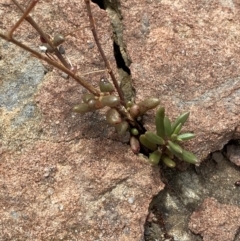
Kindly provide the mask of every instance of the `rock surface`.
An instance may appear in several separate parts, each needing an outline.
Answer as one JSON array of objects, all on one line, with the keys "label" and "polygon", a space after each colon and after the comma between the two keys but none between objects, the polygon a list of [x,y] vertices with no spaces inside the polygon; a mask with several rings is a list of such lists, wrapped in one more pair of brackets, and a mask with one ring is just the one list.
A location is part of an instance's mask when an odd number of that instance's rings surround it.
[{"label": "rock surface", "polygon": [[239,146],[235,145],[228,145],[227,148],[227,156],[229,159],[231,161],[237,165],[238,166],[240,166],[240,150]]},{"label": "rock surface", "polygon": [[211,198],[204,200],[203,204],[200,207],[198,211],[194,212],[191,218],[189,225],[190,230],[197,234],[201,234],[204,241],[220,241],[218,240],[225,241],[234,240],[237,233],[239,229],[240,217],[240,208],[233,206],[221,204],[214,199]]},{"label": "rock surface", "polygon": [[[162,178],[166,184],[165,189],[158,194],[153,200],[150,206],[150,214],[147,220],[145,228],[145,241],[153,241],[157,240],[162,241],[193,241],[211,240],[209,237],[217,236],[212,240],[225,241],[236,241],[240,240],[240,234],[237,230],[240,228],[239,215],[240,202],[239,195],[239,185],[236,185],[239,180],[239,168],[218,152],[213,157],[203,162],[201,166],[196,168],[190,168],[186,171],[172,170],[164,170],[164,175]],[[215,206],[210,201],[207,210],[201,211],[201,207],[208,200],[214,200]],[[217,224],[218,220],[222,220],[221,224],[224,225],[224,220],[228,228],[226,236],[225,229],[220,225]],[[230,218],[234,209],[237,212]],[[219,205],[219,210],[215,207]]]},{"label": "rock surface", "polygon": [[[139,240],[143,238],[145,220],[148,212],[149,201],[165,186],[159,178],[159,169],[150,167],[144,159],[133,155],[127,143],[128,138],[119,139],[114,132],[113,128],[107,125],[103,111],[81,116],[72,113],[73,105],[79,103],[82,94],[85,90],[71,79],[63,79],[59,71],[50,71],[49,66],[44,66],[38,61],[22,50],[10,44],[0,40],[0,77],[1,81],[0,96],[1,113],[0,124],[1,137],[0,150],[0,207],[1,225],[0,240],[45,240],[84,240],[93,241],[100,240],[104,241],[117,240]],[[68,37],[65,47],[67,55],[71,62],[79,68],[81,73],[104,69],[104,65],[97,51],[90,29],[86,28],[88,21],[84,3],[80,4],[76,1],[52,1],[48,2],[40,1],[33,13],[33,17],[42,25],[47,32],[53,35],[57,32],[69,32],[75,29],[81,29]],[[96,13],[95,19],[99,29],[100,40],[109,59],[115,68],[115,60],[113,54],[110,26],[106,12],[93,5],[93,9]],[[6,1],[0,7],[1,11],[5,13],[0,26],[1,31],[6,31],[19,16],[17,9],[10,2]],[[38,50],[40,44],[38,34],[31,30],[25,22],[16,34],[16,38]],[[103,72],[99,75],[87,75],[86,79],[96,86],[101,77],[107,74]]]},{"label": "rock surface", "polygon": [[[201,161],[210,153],[220,149],[239,132],[240,108],[240,71],[239,67],[240,61],[239,48],[236,43],[240,40],[240,20],[239,16],[240,6],[238,1],[223,1],[215,0],[207,2],[203,0],[197,1],[186,0],[182,1],[156,0],[127,0],[122,3],[123,27],[124,25],[123,40],[127,45],[128,55],[132,62],[130,66],[133,82],[137,92],[137,101],[151,95],[158,97],[162,100],[162,105],[166,106],[167,114],[174,119],[180,112],[191,111],[190,120],[186,128],[196,133],[197,137],[195,141],[189,142],[188,147],[196,153]],[[148,128],[153,125],[149,122]]]},{"label": "rock surface", "polygon": [[[148,165],[139,157],[134,156],[127,145],[128,137],[119,139],[112,128],[107,125],[102,111],[82,116],[71,113],[72,106],[78,103],[85,90],[72,80],[60,78],[61,73],[41,64],[23,51],[3,41],[0,41],[0,105],[1,109],[0,130],[1,141],[0,146],[0,204],[1,226],[0,240],[39,240],[137,241],[143,240],[143,229],[150,201],[164,186],[159,177],[159,170]],[[108,13],[112,22],[117,16],[123,27],[116,30],[119,47],[127,69],[130,68],[134,87],[137,91],[137,102],[151,95],[160,97],[168,115],[172,118],[185,111],[191,111],[191,117],[185,129],[196,133],[197,139],[188,143],[187,148],[197,154],[200,160],[205,159],[208,154],[223,147],[230,139],[239,137],[240,83],[239,56],[240,23],[239,14],[240,4],[236,1],[230,2],[214,0],[208,3],[201,1],[194,2],[186,0],[179,2],[152,0],[120,1],[120,11],[116,14],[113,10],[118,4],[106,7],[107,11],[102,10],[93,4],[94,15],[103,49],[117,74],[117,64],[113,54],[112,33]],[[39,1],[32,16],[51,36],[58,32],[70,33],[64,46],[68,57],[82,74],[105,68],[95,44],[90,30],[84,5],[78,1],[56,0],[52,1]],[[19,12],[10,0],[3,0],[0,5],[0,14],[5,14],[0,23],[0,31],[7,31],[19,17]],[[28,24],[24,23],[15,34],[17,38],[39,51],[39,34],[30,30]],[[96,87],[100,77],[108,75],[104,71],[99,75],[87,75],[84,77]],[[153,113],[146,116],[146,127],[152,128]]]}]

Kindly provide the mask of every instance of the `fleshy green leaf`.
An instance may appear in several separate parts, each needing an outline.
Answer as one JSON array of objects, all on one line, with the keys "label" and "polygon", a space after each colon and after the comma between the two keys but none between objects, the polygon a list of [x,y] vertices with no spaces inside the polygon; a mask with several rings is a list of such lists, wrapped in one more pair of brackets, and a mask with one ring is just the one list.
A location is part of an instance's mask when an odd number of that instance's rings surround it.
[{"label": "fleshy green leaf", "polygon": [[190,112],[187,112],[182,114],[173,122],[172,129],[173,133],[174,132],[177,126],[181,123],[183,126],[184,124],[187,120],[189,116]]},{"label": "fleshy green leaf", "polygon": [[164,121],[165,113],[165,109],[164,107],[160,107],[157,111],[156,113],[155,122],[156,127],[157,135],[164,139],[165,135]]},{"label": "fleshy green leaf", "polygon": [[141,135],[139,139],[142,144],[149,149],[153,151],[157,150],[157,145],[149,141],[144,134],[142,135]]},{"label": "fleshy green leaf", "polygon": [[192,139],[193,138],[196,136],[194,133],[184,133],[182,134],[181,134],[177,136],[177,140],[183,141]]},{"label": "fleshy green leaf", "polygon": [[165,141],[159,136],[152,132],[148,131],[144,133],[146,134],[145,135],[148,140],[153,143],[159,145],[164,145],[165,143]]},{"label": "fleshy green leaf", "polygon": [[149,155],[149,162],[154,165],[157,165],[159,163],[162,153],[158,150],[157,150],[153,152]]},{"label": "fleshy green leaf", "polygon": [[164,118],[164,122],[165,134],[168,136],[166,137],[170,137],[172,133],[171,123],[170,119],[166,116]]}]

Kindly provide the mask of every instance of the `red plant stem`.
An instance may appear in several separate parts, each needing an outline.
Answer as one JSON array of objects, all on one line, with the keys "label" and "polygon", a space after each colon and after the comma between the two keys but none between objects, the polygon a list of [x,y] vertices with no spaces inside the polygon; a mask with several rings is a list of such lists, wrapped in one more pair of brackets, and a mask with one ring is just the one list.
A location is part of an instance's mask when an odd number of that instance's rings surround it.
[{"label": "red plant stem", "polygon": [[10,39],[12,39],[13,32],[15,31],[24,20],[30,12],[34,7],[38,1],[39,0],[32,0],[27,8],[24,12],[24,13],[21,18],[17,21],[10,31],[9,30],[8,37]]},{"label": "red plant stem", "polygon": [[[17,7],[23,12],[25,17],[24,17],[26,21],[28,21],[32,26],[39,34],[39,35],[43,37],[43,38],[49,45],[53,50],[55,54],[57,57],[66,68],[70,69],[71,66],[70,65],[63,57],[59,52],[57,48],[53,45],[48,36],[43,31],[39,26],[33,19],[30,15],[25,14],[26,10],[24,10],[21,6],[16,0],[12,0]],[[37,0],[33,0],[30,4],[30,6],[33,1],[39,1]],[[22,16],[21,20],[23,18]]]},{"label": "red plant stem", "polygon": [[90,3],[90,0],[84,0],[86,4],[88,14],[89,18],[90,25],[92,33],[99,51],[104,61],[110,75],[114,85],[119,95],[121,102],[125,107],[126,105],[123,93],[120,87],[119,86],[117,81],[113,72],[110,64],[103,50],[99,41],[99,40],[95,26],[94,21],[92,14]]},{"label": "red plant stem", "polygon": [[100,91],[99,91],[96,89],[85,80],[81,77],[76,75],[70,70],[61,64],[57,62],[52,60],[36,51],[32,49],[20,42],[13,38],[9,39],[8,36],[1,33],[0,32],[0,37],[6,40],[7,41],[11,42],[25,50],[31,53],[36,57],[47,62],[49,64],[64,72],[70,76],[75,80],[81,85],[84,87],[90,92],[96,96],[100,96]]}]

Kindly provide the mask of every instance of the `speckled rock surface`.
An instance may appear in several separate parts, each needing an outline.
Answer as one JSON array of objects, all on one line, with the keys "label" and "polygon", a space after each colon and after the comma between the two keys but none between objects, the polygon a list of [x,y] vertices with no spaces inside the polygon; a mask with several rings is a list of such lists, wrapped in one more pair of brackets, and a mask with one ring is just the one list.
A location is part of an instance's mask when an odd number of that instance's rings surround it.
[{"label": "speckled rock surface", "polygon": [[166,108],[168,115],[172,118],[185,111],[191,111],[190,120],[186,128],[196,133],[197,137],[195,141],[188,144],[188,148],[194,150],[202,161],[210,153],[219,149],[237,134],[240,117],[240,71],[239,67],[240,61],[238,44],[240,37],[240,20],[239,16],[240,6],[238,1],[192,1],[186,0],[182,1],[156,0],[127,0],[122,3],[123,26],[124,26],[123,38],[127,45],[128,55],[132,62],[130,66],[133,82],[137,92],[137,100],[153,95],[159,97]]},{"label": "speckled rock surface", "polygon": [[236,145],[231,145],[227,146],[227,155],[230,161],[231,161],[237,165],[238,166],[240,166],[240,147]]},{"label": "speckled rock surface", "polygon": [[[159,169],[151,167],[142,159],[134,155],[127,144],[128,138],[119,139],[114,132],[114,128],[107,125],[104,115],[105,110],[84,116],[80,116],[72,113],[72,106],[80,101],[82,94],[85,90],[71,79],[61,78],[62,73],[55,71],[13,45],[0,40],[0,103],[1,107],[0,130],[0,207],[1,225],[0,240],[44,241],[61,240],[85,240],[92,241],[139,240],[143,238],[145,220],[148,212],[149,201],[165,186],[159,178]],[[65,47],[68,58],[78,68],[81,73],[103,69],[104,65],[98,53],[90,31],[87,27],[88,21],[85,6],[77,1],[40,1],[35,10],[33,16],[47,32],[53,34],[57,31],[69,32],[75,29],[81,29],[68,37]],[[115,67],[115,61],[113,56],[110,24],[106,12],[94,5],[95,19],[99,29],[100,40],[111,64]],[[20,15],[14,12],[15,8],[10,1],[0,2],[0,11],[5,13],[5,17],[0,21],[0,28],[3,32],[12,25]],[[30,30],[28,25],[26,23],[16,32],[16,38],[36,49],[40,46],[38,34]],[[84,77],[96,86],[101,76],[107,74],[103,72],[99,75],[88,75]]]},{"label": "speckled rock surface", "polygon": [[[240,208],[233,206],[221,204],[214,199],[213,198],[204,200],[203,204],[200,206],[199,210],[194,212],[189,223],[189,227],[193,232],[202,236],[204,241],[224,241],[235,240],[234,238],[237,233],[239,229],[240,217]],[[232,231],[235,230],[235,232]]]},{"label": "speckled rock surface", "polygon": [[[0,105],[1,109],[0,132],[0,205],[1,227],[0,240],[40,240],[137,241],[143,240],[143,227],[148,211],[149,202],[164,186],[159,177],[159,170],[146,165],[142,159],[133,155],[129,149],[126,138],[119,139],[114,133],[114,129],[106,125],[103,111],[85,115],[81,117],[71,112],[72,106],[78,103],[85,90],[71,79],[62,79],[61,73],[36,60],[24,52],[0,40]],[[172,118],[185,111],[191,111],[191,117],[185,129],[197,133],[197,139],[186,146],[198,155],[202,161],[210,152],[221,149],[232,137],[239,137],[240,59],[238,42],[240,38],[239,10],[240,6],[238,1],[200,1],[194,2],[186,0],[179,2],[152,0],[121,1],[122,41],[124,48],[123,57],[131,71],[134,86],[137,91],[136,101],[151,95],[159,97],[167,110],[167,114]],[[81,74],[105,68],[89,28],[84,4],[77,1],[56,0],[52,1],[40,1],[33,13],[33,17],[51,36],[57,32],[70,33],[64,46],[68,57]],[[112,31],[107,12],[93,5],[95,21],[104,50],[116,73],[116,62],[113,54]],[[0,13],[5,16],[0,21],[0,31],[7,31],[19,17],[19,13],[10,0],[3,0],[0,4]],[[39,35],[30,29],[28,24],[24,23],[16,33],[15,37],[39,51]],[[84,75],[96,87],[100,77],[108,75],[104,72],[99,75]],[[146,127],[152,128],[153,112],[146,117]]]}]

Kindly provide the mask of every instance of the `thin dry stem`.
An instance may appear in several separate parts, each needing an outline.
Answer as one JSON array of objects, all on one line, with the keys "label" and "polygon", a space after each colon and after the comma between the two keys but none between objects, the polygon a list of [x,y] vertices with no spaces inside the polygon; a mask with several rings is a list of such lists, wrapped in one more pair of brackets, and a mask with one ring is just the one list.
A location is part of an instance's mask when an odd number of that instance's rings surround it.
[{"label": "thin dry stem", "polygon": [[49,64],[64,72],[70,76],[74,79],[81,85],[84,87],[90,92],[96,96],[99,96],[101,92],[96,89],[85,80],[81,77],[76,75],[70,70],[61,64],[57,62],[52,60],[36,51],[32,49],[20,42],[13,38],[9,39],[8,36],[4,35],[5,34],[0,33],[0,37],[6,40],[7,41],[11,42],[25,50],[31,53],[36,57],[47,62]]},{"label": "thin dry stem", "polygon": [[22,16],[15,24],[9,32],[8,34],[8,38],[11,39],[12,39],[13,32],[17,29],[27,16],[34,7],[38,1],[39,0],[33,0],[33,2],[32,0]]},{"label": "thin dry stem", "polygon": [[[23,17],[25,14],[25,18],[39,34],[49,45],[52,49],[53,49],[54,53],[61,62],[66,68],[70,69],[71,66],[70,65],[63,57],[56,47],[53,45],[49,38],[40,27],[33,19],[30,15],[27,14],[26,16],[25,11],[21,6],[16,0],[12,0],[17,7],[23,12]],[[31,4],[34,0],[30,2],[30,6]]]},{"label": "thin dry stem", "polygon": [[103,59],[110,75],[114,85],[119,95],[121,102],[125,107],[126,105],[123,93],[116,79],[110,64],[103,50],[99,41],[99,40],[94,22],[93,16],[92,13],[90,4],[90,0],[84,0],[86,4],[88,14],[89,18],[90,25],[92,33],[99,51]]}]

